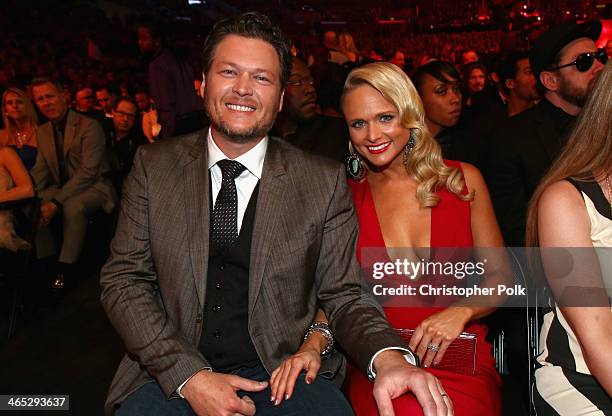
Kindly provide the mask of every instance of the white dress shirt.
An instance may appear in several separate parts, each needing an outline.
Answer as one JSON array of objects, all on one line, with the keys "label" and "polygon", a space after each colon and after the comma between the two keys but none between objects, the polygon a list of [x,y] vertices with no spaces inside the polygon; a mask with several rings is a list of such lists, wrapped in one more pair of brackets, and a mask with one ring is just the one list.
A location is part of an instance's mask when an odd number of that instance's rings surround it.
[{"label": "white dress shirt", "polygon": [[258,182],[261,178],[265,156],[268,144],[268,136],[264,137],[258,144],[247,152],[234,159],[227,157],[219,148],[212,137],[210,128],[207,137],[208,161],[208,168],[210,172],[211,180],[211,193],[214,206],[222,184],[222,173],[221,168],[216,164],[221,160],[226,159],[235,160],[247,168],[235,179],[237,194],[238,214],[237,217],[237,230],[240,234],[241,227],[245,212],[252,194]]},{"label": "white dress shirt", "polygon": [[[214,207],[216,200],[221,188],[222,180],[222,173],[221,168],[216,164],[221,160],[226,159],[235,160],[247,168],[235,179],[237,194],[237,231],[240,232],[242,223],[249,201],[256,186],[261,177],[266,152],[268,144],[268,136],[264,137],[258,144],[247,152],[241,155],[235,159],[231,159],[225,155],[217,145],[212,137],[210,127],[207,135],[208,167],[211,178],[211,193]],[[176,392],[181,398],[185,397],[180,393],[183,387],[193,376],[193,375],[177,388]],[[211,372],[211,368],[205,368]]]}]

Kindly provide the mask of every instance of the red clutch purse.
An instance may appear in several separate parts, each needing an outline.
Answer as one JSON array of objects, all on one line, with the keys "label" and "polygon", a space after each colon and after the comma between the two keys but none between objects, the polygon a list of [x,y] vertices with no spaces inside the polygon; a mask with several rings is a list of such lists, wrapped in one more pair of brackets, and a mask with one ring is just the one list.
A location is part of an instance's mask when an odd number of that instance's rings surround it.
[{"label": "red clutch purse", "polygon": [[[462,332],[448,347],[441,362],[434,368],[469,375],[473,375],[475,371],[476,349],[476,334],[472,333]],[[414,329],[396,329],[400,336],[408,343],[409,343],[412,336],[415,331]]]}]

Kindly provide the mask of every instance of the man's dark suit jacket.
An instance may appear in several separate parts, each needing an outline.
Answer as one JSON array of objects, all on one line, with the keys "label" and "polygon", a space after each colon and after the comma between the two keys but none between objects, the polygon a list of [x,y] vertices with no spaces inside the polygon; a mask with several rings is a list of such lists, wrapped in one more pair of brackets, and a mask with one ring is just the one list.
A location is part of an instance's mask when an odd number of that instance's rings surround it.
[{"label": "man's dark suit jacket", "polygon": [[[145,383],[156,380],[167,397],[175,396],[175,390],[195,372],[210,365],[197,346],[201,335],[207,273],[209,242],[209,176],[206,141],[207,130],[142,147],[138,150],[132,171],[125,182],[117,231],[111,246],[111,254],[101,273],[102,302],[111,321],[125,343],[127,353],[118,368],[107,399],[106,412],[111,415],[114,406]],[[356,261],[357,220],[342,166],[328,159],[307,153],[279,139],[270,138],[262,172],[254,224],[250,265],[248,330],[263,366],[270,372],[298,348],[319,307],[325,311],[336,339],[364,371],[374,353],[385,347],[405,345],[390,327],[376,302],[362,292],[359,266]],[[322,371],[333,371],[333,364],[324,359]]]},{"label": "man's dark suit jacket", "polygon": [[545,98],[539,104],[526,111],[508,119],[499,129],[491,144],[484,173],[496,213],[507,246],[525,246],[526,213],[529,201],[542,178],[560,152],[567,139],[567,135],[573,124],[574,118],[553,105]]}]

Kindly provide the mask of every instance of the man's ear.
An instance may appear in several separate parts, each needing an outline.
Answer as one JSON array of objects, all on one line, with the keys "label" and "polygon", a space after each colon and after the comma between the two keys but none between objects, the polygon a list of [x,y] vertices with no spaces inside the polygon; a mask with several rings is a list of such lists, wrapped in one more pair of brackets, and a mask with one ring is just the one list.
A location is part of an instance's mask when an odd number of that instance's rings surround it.
[{"label": "man's ear", "polygon": [[515,88],[515,84],[513,79],[506,79],[505,82],[505,86],[509,89],[511,90]]},{"label": "man's ear", "polygon": [[279,106],[278,112],[281,112],[283,108],[284,94],[285,91],[284,88],[281,92]]},{"label": "man's ear", "polygon": [[542,71],[539,76],[541,84],[548,90],[553,91],[557,91],[559,88],[559,83],[560,79],[557,75],[550,71]]}]

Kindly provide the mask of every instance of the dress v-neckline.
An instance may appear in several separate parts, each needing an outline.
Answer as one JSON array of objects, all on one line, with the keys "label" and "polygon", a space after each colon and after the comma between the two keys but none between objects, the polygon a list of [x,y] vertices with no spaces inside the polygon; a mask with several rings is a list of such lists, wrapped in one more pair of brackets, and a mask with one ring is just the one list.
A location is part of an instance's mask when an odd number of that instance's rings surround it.
[{"label": "dress v-neckline", "polygon": [[[378,239],[386,249],[392,248],[399,248],[397,247],[389,247],[386,242],[382,230],[380,223],[375,201],[374,200],[372,191],[371,186],[369,182],[366,177],[365,181],[366,191],[366,201],[368,198],[371,203],[373,218],[375,219],[375,223],[377,231],[377,235]],[[433,232],[433,210],[430,209],[429,236],[429,243],[428,248],[432,248]]]}]

